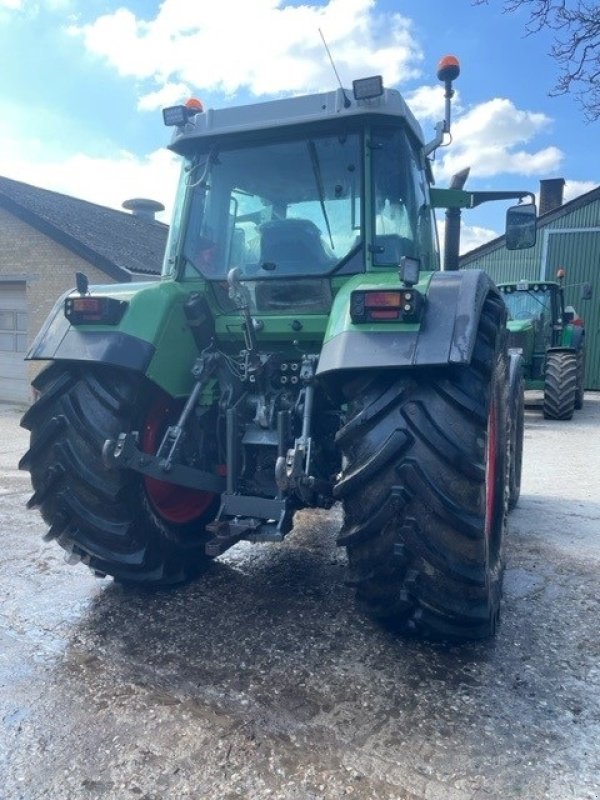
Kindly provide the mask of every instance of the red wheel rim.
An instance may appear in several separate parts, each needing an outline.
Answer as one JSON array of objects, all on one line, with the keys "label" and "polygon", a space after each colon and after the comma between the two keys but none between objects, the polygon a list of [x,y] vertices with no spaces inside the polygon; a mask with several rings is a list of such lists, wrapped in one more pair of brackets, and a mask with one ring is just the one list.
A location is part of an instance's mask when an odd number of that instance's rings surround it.
[{"label": "red wheel rim", "polygon": [[[202,516],[208,509],[215,499],[215,493],[196,490],[144,476],[144,484],[148,499],[154,511],[162,518],[168,522],[176,524],[183,524],[191,522]],[[161,442],[167,427],[174,419],[173,413],[175,409],[172,401],[165,397],[160,397],[152,405],[146,419],[143,430],[141,446],[144,453],[155,454]]]},{"label": "red wheel rim", "polygon": [[489,412],[487,430],[486,459],[486,475],[485,479],[486,491],[485,522],[485,535],[488,540],[491,538],[495,513],[496,499],[497,455],[497,415],[495,398],[492,398]]}]

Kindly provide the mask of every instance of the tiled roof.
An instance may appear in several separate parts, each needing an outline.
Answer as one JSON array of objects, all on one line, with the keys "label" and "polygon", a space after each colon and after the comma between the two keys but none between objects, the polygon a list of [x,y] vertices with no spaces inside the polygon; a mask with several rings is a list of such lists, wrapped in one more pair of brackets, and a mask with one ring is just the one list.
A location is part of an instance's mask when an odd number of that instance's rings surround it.
[{"label": "tiled roof", "polygon": [[131,281],[131,273],[160,274],[168,230],[166,225],[69,196],[0,176],[0,206],[77,254],[115,279],[122,281]]}]

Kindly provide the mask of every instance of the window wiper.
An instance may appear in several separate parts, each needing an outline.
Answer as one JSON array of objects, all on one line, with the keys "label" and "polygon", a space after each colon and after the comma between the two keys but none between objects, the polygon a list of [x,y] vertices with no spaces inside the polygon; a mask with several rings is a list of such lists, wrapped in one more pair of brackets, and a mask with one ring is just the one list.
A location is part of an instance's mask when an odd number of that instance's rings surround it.
[{"label": "window wiper", "polygon": [[311,163],[319,195],[319,199],[321,208],[325,222],[332,249],[335,249],[330,224],[325,205],[324,198],[324,189],[321,169],[317,151],[315,144],[313,140],[309,140],[307,144],[311,161]]}]

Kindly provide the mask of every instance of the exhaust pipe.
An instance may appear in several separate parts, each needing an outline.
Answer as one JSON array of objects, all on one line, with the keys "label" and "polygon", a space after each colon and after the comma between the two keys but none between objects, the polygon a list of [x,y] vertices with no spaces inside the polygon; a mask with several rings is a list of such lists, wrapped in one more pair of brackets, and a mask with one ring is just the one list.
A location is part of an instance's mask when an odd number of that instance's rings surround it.
[{"label": "exhaust pipe", "polygon": [[[446,212],[444,248],[444,271],[455,271],[459,269],[460,234],[461,226],[461,208],[448,208]],[[467,167],[456,174],[452,177],[449,188],[463,190],[471,168]]]}]

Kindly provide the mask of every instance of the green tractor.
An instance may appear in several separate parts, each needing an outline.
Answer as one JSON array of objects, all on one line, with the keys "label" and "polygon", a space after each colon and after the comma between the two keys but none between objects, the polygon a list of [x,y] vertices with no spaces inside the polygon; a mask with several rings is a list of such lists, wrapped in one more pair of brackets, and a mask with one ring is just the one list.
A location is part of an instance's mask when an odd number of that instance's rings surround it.
[{"label": "green tractor", "polygon": [[[163,586],[197,576],[212,560],[239,541],[280,542],[291,531],[296,510],[343,505],[344,519],[338,542],[347,548],[351,581],[365,610],[397,629],[448,639],[477,639],[494,633],[500,607],[511,428],[519,373],[506,347],[506,309],[500,293],[485,272],[457,270],[458,249],[441,272],[433,208],[462,209],[489,200],[532,196],[527,192],[479,193],[433,188],[429,155],[448,137],[453,79],[458,75],[458,61],[448,56],[437,73],[446,86],[446,117],[428,144],[399,92],[385,89],[379,77],[354,81],[352,92],[345,90],[205,112],[197,101],[163,111],[165,122],[175,128],[171,149],[182,156],[183,167],[160,283],[90,287],[82,275],[77,288],[60,299],[27,356],[51,362],[33,382],[37,398],[21,422],[31,433],[30,447],[20,464],[31,473],[34,493],[28,505],[39,508],[49,527],[47,535],[99,576],[111,575],[120,582]],[[535,240],[535,207],[520,203],[506,225],[519,230],[519,247]]]},{"label": "green tractor", "polygon": [[565,308],[562,281],[565,272],[558,270],[559,281],[523,281],[498,284],[508,310],[509,347],[517,349],[521,353],[526,390],[543,390],[543,412],[545,419],[570,420],[575,409],[582,409],[584,398],[585,349],[585,330],[582,321],[571,306]]}]

